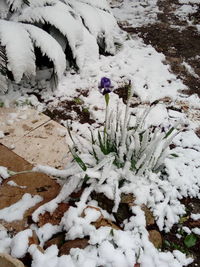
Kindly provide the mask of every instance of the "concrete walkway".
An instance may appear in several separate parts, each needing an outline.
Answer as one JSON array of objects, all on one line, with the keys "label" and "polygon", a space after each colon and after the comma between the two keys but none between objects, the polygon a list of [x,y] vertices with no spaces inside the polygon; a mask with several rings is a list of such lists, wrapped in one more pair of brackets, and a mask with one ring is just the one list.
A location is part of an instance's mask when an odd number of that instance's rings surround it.
[{"label": "concrete walkway", "polygon": [[0,108],[0,143],[12,150],[18,155],[22,157],[29,162],[34,165],[38,164],[47,165],[58,168],[62,168],[66,164],[69,150],[67,144],[69,140],[66,128],[62,126],[56,122],[52,120],[47,116],[33,109],[26,109]]}]

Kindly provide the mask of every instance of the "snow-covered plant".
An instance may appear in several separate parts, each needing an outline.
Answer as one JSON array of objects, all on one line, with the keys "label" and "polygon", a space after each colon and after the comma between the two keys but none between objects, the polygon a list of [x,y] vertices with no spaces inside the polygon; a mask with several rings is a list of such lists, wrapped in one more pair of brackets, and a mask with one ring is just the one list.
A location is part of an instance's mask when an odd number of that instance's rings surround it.
[{"label": "snow-covered plant", "polygon": [[[118,107],[116,114],[111,110],[109,113],[109,94],[111,91],[111,83],[109,79],[105,77],[101,79],[100,87],[101,92],[105,97],[106,111],[104,127],[103,131],[98,130],[96,139],[91,130],[91,149],[90,153],[95,159],[97,164],[110,155],[112,155],[113,162],[111,162],[119,168],[123,168],[126,164],[135,175],[145,175],[148,171],[157,172],[161,170],[164,166],[164,160],[169,154],[169,145],[178,132],[172,133],[175,130],[176,126],[173,127],[166,132],[159,127],[149,127],[148,129],[144,129],[144,122],[151,108],[146,109],[141,117],[137,118],[135,126],[130,126],[131,115],[129,111],[130,100],[132,95],[131,81],[129,84],[128,93],[128,98],[126,106],[125,114],[122,119],[122,115]],[[75,144],[74,149],[79,150]]]},{"label": "snow-covered plant", "polygon": [[18,82],[25,76],[28,77],[35,75],[36,71],[36,58],[38,62],[37,51],[39,47],[42,56],[46,56],[53,65],[55,74],[60,78],[69,62],[73,60],[79,69],[80,69],[92,62],[98,61],[99,50],[109,53],[115,53],[115,42],[114,37],[117,24],[110,11],[108,4],[106,0],[75,0],[71,1],[67,0],[1,0],[0,7],[0,71],[1,75],[5,75],[5,68],[7,76]]},{"label": "snow-covered plant", "polygon": [[[171,144],[172,140],[177,134],[176,125],[166,132],[160,127],[153,127],[144,128],[146,118],[151,108],[150,107],[144,111],[143,115],[138,117],[134,126],[130,124],[132,115],[129,107],[133,89],[130,81],[128,88],[128,96],[126,108],[123,116],[118,106],[117,112],[109,111],[109,94],[111,90],[111,82],[104,77],[101,81],[100,88],[101,93],[105,96],[106,108],[105,124],[102,130],[91,131],[91,138],[87,140],[83,138],[75,141],[70,132],[70,135],[74,144],[71,150],[74,160],[74,165],[67,170],[71,173],[77,163],[80,168],[75,169],[82,182],[93,185],[96,191],[102,192],[104,185],[111,186],[112,190],[108,193],[108,197],[115,200],[115,212],[117,208],[120,200],[120,188],[132,182],[140,177],[144,177],[148,178],[151,173],[158,175],[162,179],[164,179],[165,158],[170,155],[176,157],[176,155],[170,153],[169,145]],[[71,168],[71,172],[68,170]]]}]

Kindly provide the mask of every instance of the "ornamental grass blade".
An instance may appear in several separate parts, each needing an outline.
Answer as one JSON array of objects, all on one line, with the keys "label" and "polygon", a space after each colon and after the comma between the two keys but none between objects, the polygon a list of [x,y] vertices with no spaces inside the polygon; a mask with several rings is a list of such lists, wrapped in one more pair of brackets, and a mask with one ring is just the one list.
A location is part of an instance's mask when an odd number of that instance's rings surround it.
[{"label": "ornamental grass blade", "polygon": [[105,153],[106,155],[106,151],[105,146],[102,139],[100,132],[99,130],[98,133],[98,139],[100,148],[104,155]]},{"label": "ornamental grass blade", "polygon": [[96,152],[94,148],[94,146],[96,142],[95,140],[92,132],[91,129],[89,129],[91,134],[92,148],[92,152],[94,157],[96,161],[97,164],[99,161],[98,157],[97,156]]},{"label": "ornamental grass blade", "polygon": [[87,166],[86,165],[74,150],[73,152],[72,149],[69,147],[71,153],[75,161],[76,161],[83,171],[86,171],[87,170]]},{"label": "ornamental grass blade", "polygon": [[172,127],[166,134],[164,137],[164,139],[168,138],[174,130],[176,128]]}]

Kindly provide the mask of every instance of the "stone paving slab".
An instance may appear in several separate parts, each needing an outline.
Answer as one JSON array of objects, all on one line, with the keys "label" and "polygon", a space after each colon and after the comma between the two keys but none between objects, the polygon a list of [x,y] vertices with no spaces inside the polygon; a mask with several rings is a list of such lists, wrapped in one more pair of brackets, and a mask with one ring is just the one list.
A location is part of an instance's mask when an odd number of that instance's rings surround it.
[{"label": "stone paving slab", "polygon": [[67,162],[68,154],[69,150],[67,145],[69,139],[68,137],[66,128],[62,126],[56,122],[52,120],[47,116],[32,109],[21,109],[23,110],[16,109],[4,108],[0,108],[0,131],[4,132],[4,137],[0,139],[0,143],[1,143],[34,165],[38,164],[47,165],[58,168],[62,168]]},{"label": "stone paving slab", "polygon": [[5,138],[1,141],[7,146],[11,146],[16,142],[22,138],[23,136],[32,131],[41,125],[49,121],[50,119],[49,117],[33,109],[25,109],[19,110],[21,109],[7,108],[0,108],[0,129],[4,132],[5,136]]},{"label": "stone paving slab", "polygon": [[[18,174],[10,177],[3,181],[0,187],[0,209],[3,209],[9,207],[19,201],[24,195],[28,193],[32,196],[38,195],[42,197],[42,200],[26,211],[22,220],[16,220],[11,222],[0,219],[0,224],[1,224],[8,229],[15,232],[21,231],[27,227],[32,213],[36,209],[41,205],[55,198],[58,194],[60,190],[60,185],[53,179],[45,174],[37,172],[30,172],[28,173]],[[0,165],[8,168],[9,170],[16,171],[32,170],[33,165],[28,162],[3,145],[0,145]]]}]

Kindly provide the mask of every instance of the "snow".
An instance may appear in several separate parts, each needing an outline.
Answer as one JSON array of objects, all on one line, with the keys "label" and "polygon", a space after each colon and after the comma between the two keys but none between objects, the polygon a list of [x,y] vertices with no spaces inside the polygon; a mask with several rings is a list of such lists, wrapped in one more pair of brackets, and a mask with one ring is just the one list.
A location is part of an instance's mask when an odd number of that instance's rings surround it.
[{"label": "snow", "polygon": [[[112,235],[109,227],[103,227],[96,229],[92,225],[88,225],[87,220],[78,216],[76,219],[90,236],[89,244],[99,244],[96,248],[90,245],[84,249],[71,249],[70,255],[58,257],[58,248],[54,245],[45,250],[44,254],[39,251],[35,245],[30,245],[29,252],[33,258],[32,267],[38,267],[45,263],[45,265],[51,267],[61,266],[65,267],[68,262],[72,266],[94,266],[105,265],[110,267],[114,266],[132,267],[135,262],[136,264],[136,257],[137,253],[140,254],[138,262],[139,261],[143,267],[147,264],[152,267],[156,266],[171,267],[175,267],[186,265],[193,261],[191,258],[186,258],[184,254],[178,251],[174,251],[173,254],[169,252],[165,253],[157,251],[148,239],[148,233],[144,226],[146,226],[144,214],[140,207],[137,206],[132,208],[135,215],[133,221],[126,224],[125,231],[117,230],[113,230],[113,235]],[[73,214],[74,219],[76,215],[71,212],[76,210],[71,207],[71,210],[68,210],[66,214],[71,215]],[[64,220],[63,222],[66,228],[67,226],[68,220]],[[144,246],[144,251],[137,246]],[[76,229],[80,229],[77,224]]]},{"label": "snow", "polygon": [[[132,25],[135,27],[139,27],[145,25],[150,24],[155,22],[157,18],[157,14],[159,11],[157,5],[157,0],[136,0],[134,1],[130,0],[126,0],[118,7],[113,8],[112,10],[115,16],[120,23],[125,24],[124,26]],[[128,21],[128,25],[126,25],[127,23]]]},{"label": "snow", "polygon": [[200,228],[196,227],[192,229],[192,232],[196,234],[196,235],[200,235]]},{"label": "snow", "polygon": [[184,267],[185,264],[187,267],[188,264],[192,263],[192,259],[190,258],[186,258],[186,256],[178,250],[174,250],[173,253],[174,255]]},{"label": "snow", "polygon": [[182,64],[191,75],[198,79],[199,77],[200,76],[196,74],[194,70],[188,63],[184,62]]},{"label": "snow", "polygon": [[0,253],[10,253],[10,245],[12,240],[8,235],[7,230],[4,226],[0,224]]},{"label": "snow", "polygon": [[[101,4],[102,5],[86,1],[74,1],[73,3],[66,1],[67,5],[59,1],[53,6],[35,6],[33,9],[33,6],[27,7],[19,17],[17,21],[35,22],[42,23],[46,22],[56,27],[59,32],[63,34],[67,39],[77,65],[81,69],[85,67],[89,64],[91,64],[98,60],[99,51],[97,44],[97,39],[103,35],[105,38],[106,47],[107,52],[114,52],[114,41],[112,35],[113,35],[112,31],[117,27],[116,21],[112,15],[108,11],[108,6],[105,1]],[[55,54],[52,59],[55,59],[56,51],[58,54],[59,49],[55,50],[47,43],[51,40],[51,35],[47,38],[44,33],[42,42],[40,42],[40,47],[43,48],[45,43],[45,52],[50,49]],[[105,21],[104,27],[100,26],[100,23],[94,23],[94,20],[91,21],[90,12],[92,15],[92,19],[95,15],[97,21],[101,22]],[[59,60],[62,64],[60,67],[63,71],[64,63],[65,57],[61,55]],[[83,19],[86,24],[84,27],[80,16],[84,16]],[[58,71],[59,77],[64,72]],[[56,68],[59,70],[59,64],[56,64]],[[29,27],[32,33],[31,26],[29,25],[25,25]],[[51,55],[48,51],[48,55],[52,60]],[[32,37],[38,37],[39,31],[38,31],[37,35]],[[70,25],[70,27],[66,27],[66,25]],[[39,39],[33,38],[37,41]]]},{"label": "snow", "polygon": [[0,139],[4,137],[4,132],[2,131],[0,131]]},{"label": "snow", "polygon": [[13,181],[11,180],[7,182],[8,185],[17,187],[22,188],[26,188],[26,186],[20,186],[16,183]]},{"label": "snow", "polygon": [[27,252],[28,251],[29,243],[29,237],[32,237],[32,231],[31,229],[27,229],[25,230],[20,232],[15,235],[11,242],[11,255],[16,258],[23,258]]},{"label": "snow", "polygon": [[[1,45],[5,46],[6,48],[6,53],[8,61],[8,65],[7,66],[9,70],[13,73],[15,81],[19,83],[23,76],[23,74],[28,75],[35,75],[36,68],[35,65],[35,56],[33,52],[34,48],[32,43],[26,30],[18,23],[10,21],[2,20],[0,20],[0,33]],[[13,38],[15,40],[15,44],[13,47]],[[16,47],[18,47],[18,48],[16,52]]]},{"label": "snow", "polygon": [[0,18],[4,19],[5,17],[6,19],[7,15],[9,9],[7,5],[5,0],[2,0],[0,6],[1,7],[0,10]]},{"label": "snow", "polygon": [[195,219],[195,221],[200,219],[200,214],[191,214],[190,218],[191,217],[194,221]]},{"label": "snow", "polygon": [[28,32],[33,41],[35,46],[40,48],[42,52],[42,54],[48,56],[49,59],[53,61],[55,69],[56,72],[59,78],[61,78],[63,74],[66,67],[65,55],[61,47],[55,39],[45,32],[37,27],[32,25],[23,25],[23,26]]},{"label": "snow", "polygon": [[186,226],[182,227],[182,229],[185,233],[190,234],[191,234],[191,230],[187,227]]},{"label": "snow", "polygon": [[[99,62],[95,64],[80,76],[80,75],[68,73],[66,77],[61,82],[56,93],[56,97],[63,96],[70,94],[72,96],[76,88],[85,89],[90,88],[91,94],[84,100],[88,103],[92,102],[94,106],[99,104],[93,99],[99,95],[96,89],[96,85],[98,84],[100,77],[107,76],[111,78],[115,89],[117,84],[120,85],[127,83],[128,79],[131,79],[134,87],[134,93],[143,101],[152,102],[167,96],[177,100],[177,91],[185,89],[185,87],[180,80],[179,80],[171,73],[168,65],[164,65],[163,62],[165,59],[164,55],[159,53],[151,46],[146,46],[140,38],[135,38],[131,40],[125,41],[122,48],[114,57],[110,56],[106,57],[102,56]],[[66,92],[66,82],[68,90]],[[102,106],[104,103],[102,98],[102,100]],[[91,70],[93,75],[93,78],[91,74]],[[155,63],[152,65],[152,61]]]},{"label": "snow", "polygon": [[0,177],[4,179],[8,178],[10,176],[8,172],[8,169],[6,167],[0,166]]},{"label": "snow", "polygon": [[186,19],[190,13],[191,14],[197,12],[198,8],[198,6],[191,6],[187,4],[189,3],[185,4],[184,5],[183,1],[181,1],[181,5],[182,3],[183,5],[180,6],[179,9],[176,10],[175,14],[179,17],[183,19]]},{"label": "snow", "polygon": [[25,193],[19,201],[14,204],[11,205],[11,206],[4,208],[0,210],[0,219],[2,219],[8,222],[11,222],[17,220],[22,220],[24,215],[25,211],[34,206],[38,203],[42,201],[42,197],[38,195],[33,196],[29,195],[31,194]]},{"label": "snow", "polygon": [[43,247],[45,242],[51,238],[54,234],[61,232],[62,228],[62,227],[57,225],[53,225],[49,223],[47,223],[38,229],[36,228],[34,229],[38,237],[40,242],[40,246],[42,246]]},{"label": "snow", "polygon": [[[77,121],[72,122],[72,136],[82,135],[76,138],[78,145],[85,145],[82,159],[92,167],[83,172],[81,168],[74,163],[69,162],[64,170],[57,170],[48,166],[37,165],[32,171],[40,171],[57,178],[62,187],[60,192],[56,198],[38,208],[32,215],[33,223],[29,229],[20,232],[11,238],[5,229],[0,229],[0,252],[6,252],[15,257],[23,257],[26,252],[30,253],[33,259],[31,267],[40,267],[44,265],[48,267],[94,267],[98,266],[115,267],[131,267],[138,263],[143,267],[179,267],[186,266],[192,262],[191,258],[177,250],[170,252],[157,250],[149,240],[149,234],[146,228],[146,220],[141,205],[145,204],[152,211],[159,229],[169,232],[175,223],[186,213],[185,206],[179,201],[184,197],[200,197],[199,191],[200,181],[200,140],[194,132],[199,125],[198,116],[192,118],[187,114],[173,109],[181,104],[188,107],[190,114],[195,110],[198,114],[199,104],[199,99],[197,95],[186,96],[179,92],[187,88],[177,76],[172,73],[170,66],[165,63],[165,57],[162,53],[158,53],[151,45],[144,44],[143,40],[134,35],[125,40],[114,56],[99,56],[96,40],[104,31],[108,51],[113,52],[113,39],[109,35],[115,24],[110,10],[107,5],[106,1],[88,0],[74,1],[64,0],[75,7],[78,16],[83,17],[88,28],[83,30],[80,19],[75,20],[70,12],[66,17],[66,12],[72,9],[56,2],[57,19],[53,19],[53,12],[49,6],[44,7],[37,1],[30,3],[36,7],[33,13],[28,6],[19,19],[31,22],[36,21],[40,22],[47,21],[56,25],[69,40],[79,66],[83,67],[78,74],[71,70],[65,73],[54,92],[50,92],[47,88],[48,82],[43,80],[38,88],[43,90],[43,98],[46,103],[41,105],[35,96],[29,96],[32,91],[31,85],[23,81],[20,85],[13,85],[14,90],[5,97],[0,96],[8,106],[17,100],[21,103],[27,99],[37,108],[41,111],[49,100],[52,106],[59,106],[60,101],[71,100],[78,96],[90,111],[92,117],[96,122],[92,127],[87,124],[82,125]],[[92,157],[88,155],[89,144],[87,140],[90,134],[89,126],[95,136],[95,128],[104,121],[105,103],[97,88],[99,80],[103,76],[110,77],[114,89],[122,87],[131,80],[135,96],[131,100],[134,105],[136,100],[139,106],[129,109],[133,115],[142,114],[148,105],[156,100],[160,100],[158,104],[154,104],[146,118],[144,125],[145,129],[151,126],[158,126],[168,131],[172,125],[180,122],[180,129],[184,123],[189,125],[173,139],[174,148],[168,151],[169,155],[164,161],[166,168],[166,177],[161,179],[159,174],[146,171],[146,175],[133,175],[129,170],[129,165],[118,169],[113,166],[114,155],[109,155],[97,165]],[[114,7],[112,11],[123,26],[131,25],[135,27],[139,27],[156,21],[158,11],[157,0],[126,0]],[[107,226],[96,228],[93,223],[98,221],[101,217],[115,221],[113,216],[99,207],[97,202],[91,199],[90,194],[94,190],[98,193],[103,193],[110,199],[114,200],[115,204],[113,211],[117,210],[121,193],[132,194],[136,197],[135,206],[129,207],[133,215],[121,224],[122,230],[117,230]],[[65,241],[87,236],[89,245],[84,249],[72,248],[69,255],[60,256],[57,246],[53,245],[46,249],[43,253],[34,245],[29,246],[28,239],[32,234],[33,229],[38,236],[41,248],[55,234],[65,230]],[[36,224],[39,220],[39,215],[47,211],[51,213],[56,209],[61,202],[68,202],[70,194],[75,190],[79,189],[86,174],[90,177],[87,187],[77,202],[66,211],[59,225],[54,225],[47,223],[41,227]],[[0,218],[9,222],[22,219],[24,212],[29,208],[42,201],[42,197],[26,194],[18,202],[9,207],[0,210]],[[58,56],[55,51],[58,47],[52,50],[45,46],[48,38],[39,39],[40,30],[30,25],[22,25],[26,30],[47,55],[54,59],[54,63],[60,76],[64,68],[61,52]],[[194,4],[198,2],[178,0],[181,5],[176,14],[182,18],[188,14],[196,11],[196,6],[188,6],[189,2]],[[110,105],[115,112],[117,106],[121,107],[121,113],[125,114],[125,106],[117,94],[110,93]],[[182,227],[183,231],[187,234],[200,234],[200,228]],[[197,75],[188,63],[184,62],[183,65],[190,74],[197,78]],[[9,176],[6,167],[0,167],[0,176],[5,179]],[[13,124],[19,119],[18,114],[12,114],[7,122]],[[126,177],[127,182],[119,188],[118,181],[120,177]],[[77,88],[81,92],[88,91],[88,96],[78,95]],[[199,214],[192,214],[191,219],[199,220]],[[145,159],[145,155],[137,163],[138,168]],[[156,152],[158,157],[162,147],[161,143]],[[96,14],[96,19],[94,23],[90,13]],[[131,126],[135,123],[137,117],[133,116]],[[104,26],[102,23],[102,16],[106,14]],[[67,23],[71,25],[67,30],[63,25]],[[43,79],[47,72],[43,71],[40,75]],[[170,104],[163,101],[168,96]],[[11,181],[10,186],[19,186]],[[128,21],[128,25],[124,24],[124,20]],[[61,122],[67,126],[66,121]],[[127,35],[123,34],[122,40]],[[171,154],[178,155],[175,158]]]}]

